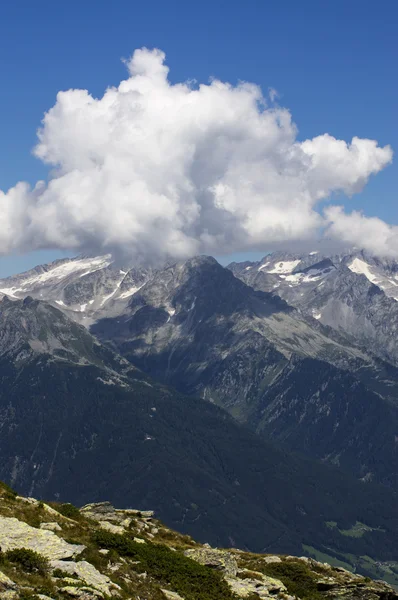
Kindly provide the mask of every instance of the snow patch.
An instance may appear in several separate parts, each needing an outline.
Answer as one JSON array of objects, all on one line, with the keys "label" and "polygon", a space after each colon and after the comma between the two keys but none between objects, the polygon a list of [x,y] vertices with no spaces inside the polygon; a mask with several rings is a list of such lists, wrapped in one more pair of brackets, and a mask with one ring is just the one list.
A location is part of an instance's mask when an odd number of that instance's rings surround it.
[{"label": "snow patch", "polygon": [[291,282],[296,285],[303,283],[308,283],[318,281],[328,275],[328,272],[316,269],[312,269],[306,273],[297,273],[286,276],[281,275],[281,277],[285,279],[285,281]]},{"label": "snow patch", "polygon": [[120,294],[119,298],[122,299],[128,298],[129,297],[136,293],[142,286],[137,286],[139,287],[133,287]]},{"label": "snow patch", "polygon": [[269,261],[265,263],[258,268],[258,272],[259,271],[263,269],[269,265],[270,264]]},{"label": "snow patch", "polygon": [[4,288],[0,289],[0,292],[6,295],[17,299],[19,297],[16,295],[14,295],[18,292],[24,291],[20,288],[12,287],[14,288]]},{"label": "snow patch", "polygon": [[292,273],[293,269],[300,263],[300,260],[295,260],[291,261],[282,261],[275,264],[274,268],[266,272],[271,273],[281,274],[282,273],[287,274]]},{"label": "snow patch", "polygon": [[370,267],[367,263],[360,259],[356,258],[347,266],[351,271],[357,274],[362,274],[366,276],[368,280],[373,283],[377,280],[377,276],[376,276],[371,272]]}]

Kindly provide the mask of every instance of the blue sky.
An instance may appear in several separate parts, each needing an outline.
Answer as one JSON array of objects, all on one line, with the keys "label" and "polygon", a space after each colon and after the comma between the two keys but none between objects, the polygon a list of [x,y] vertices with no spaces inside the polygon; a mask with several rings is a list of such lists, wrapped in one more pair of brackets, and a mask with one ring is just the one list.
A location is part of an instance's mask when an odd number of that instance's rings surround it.
[{"label": "blue sky", "polygon": [[[172,82],[194,78],[205,82],[212,76],[235,83],[240,79],[255,82],[265,90],[271,86],[279,91],[281,104],[289,108],[299,129],[299,140],[327,132],[336,137],[348,140],[354,135],[375,139],[382,145],[390,143],[396,152],[398,145],[398,80],[396,74],[398,55],[398,3],[394,0],[371,0],[331,1],[307,0],[263,1],[259,0],[233,1],[203,0],[199,3],[172,0],[151,2],[88,0],[59,3],[47,0],[14,0],[0,5],[0,189],[6,190],[22,179],[33,183],[48,176],[46,167],[31,154],[37,129],[45,111],[53,106],[58,90],[82,88],[99,97],[108,85],[117,85],[125,75],[125,68],[119,58],[130,56],[133,50],[143,46],[160,48],[166,52]],[[370,181],[365,190],[350,201],[350,208],[363,209],[368,216],[376,215],[390,223],[397,224],[398,165],[396,161]],[[47,250],[23,256],[9,256],[0,258],[0,277],[61,255],[58,251]]]}]

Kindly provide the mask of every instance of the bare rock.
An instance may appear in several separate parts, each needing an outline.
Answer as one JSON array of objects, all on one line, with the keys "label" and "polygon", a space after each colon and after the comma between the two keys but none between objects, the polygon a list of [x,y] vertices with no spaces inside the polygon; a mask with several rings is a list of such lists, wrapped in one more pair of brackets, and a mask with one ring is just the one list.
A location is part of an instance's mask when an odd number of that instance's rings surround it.
[{"label": "bare rock", "polygon": [[265,556],[267,557],[262,557],[262,559],[265,563],[269,564],[276,563],[281,563],[282,561],[280,557],[276,556]]},{"label": "bare rock", "polygon": [[35,551],[50,559],[62,559],[74,557],[79,554],[85,549],[85,545],[80,545],[70,544],[60,538],[51,531],[44,530],[32,527],[26,523],[13,517],[4,517],[0,516],[0,532],[1,546],[3,551],[11,550],[19,548],[27,548]]},{"label": "bare rock", "polygon": [[261,579],[253,578],[246,578],[242,579],[234,577],[226,577],[226,580],[234,594],[241,598],[246,598],[256,594],[261,599],[269,598],[270,595],[276,595],[287,591],[285,586],[281,581],[261,574],[257,575],[261,575]]},{"label": "bare rock", "polygon": [[202,548],[189,549],[184,552],[186,556],[202,564],[221,571],[230,577],[235,577],[238,570],[238,566],[236,560],[229,552],[215,549],[202,547]]},{"label": "bare rock", "polygon": [[161,589],[167,600],[183,600],[185,599],[178,594],[178,593],[165,589]]},{"label": "bare rock", "polygon": [[107,595],[111,595],[113,590],[120,590],[119,586],[111,581],[109,577],[101,573],[90,563],[86,561],[81,561],[77,562],[71,561],[62,561],[56,560],[51,562],[51,567],[54,569],[61,569],[71,575],[75,575],[89,586]]},{"label": "bare rock", "polygon": [[99,524],[101,528],[108,531],[112,533],[123,534],[125,530],[122,526],[116,525],[107,521],[99,521]]},{"label": "bare rock", "polygon": [[41,523],[40,525],[40,529],[51,531],[61,531],[62,529],[58,523],[56,522],[49,522],[47,523]]},{"label": "bare rock", "polygon": [[16,589],[17,587],[16,583],[13,582],[10,578],[0,571],[0,591],[2,591],[12,589]]}]

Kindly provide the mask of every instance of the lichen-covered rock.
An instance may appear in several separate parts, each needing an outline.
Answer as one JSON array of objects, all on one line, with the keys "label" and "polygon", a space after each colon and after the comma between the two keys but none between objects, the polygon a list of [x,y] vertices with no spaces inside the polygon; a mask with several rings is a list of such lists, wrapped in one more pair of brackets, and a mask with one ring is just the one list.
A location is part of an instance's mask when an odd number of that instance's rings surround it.
[{"label": "lichen-covered rock", "polygon": [[184,598],[177,593],[166,589],[161,589],[161,590],[166,598],[168,600],[184,600]]},{"label": "lichen-covered rock", "polygon": [[71,575],[75,575],[89,586],[107,595],[111,595],[113,590],[120,590],[120,587],[111,581],[109,577],[101,573],[90,563],[84,560],[80,562],[55,560],[50,563],[53,570],[59,569]]},{"label": "lichen-covered rock", "polygon": [[111,503],[107,501],[102,502],[92,503],[84,506],[79,510],[83,515],[88,517],[99,522],[106,522],[110,521],[114,522],[118,522],[121,520],[115,509]]},{"label": "lichen-covered rock", "polygon": [[[245,569],[238,572],[238,577],[226,577],[226,580],[234,593],[241,598],[245,598],[255,594],[261,599],[265,598],[269,598],[270,595],[274,595],[287,592],[287,590],[284,584],[280,581],[271,577],[266,576],[258,572],[252,572]],[[239,575],[245,575],[245,578],[240,578]],[[251,572],[255,577],[249,577]]]},{"label": "lichen-covered rock", "polygon": [[[0,593],[0,600],[19,600],[22,594],[33,595],[39,600],[101,600],[115,596],[120,600],[127,600],[162,597],[168,600],[186,600],[193,597],[190,586],[197,586],[200,573],[208,579],[211,591],[203,589],[205,600],[257,599],[262,600],[301,600],[315,597],[319,600],[398,600],[398,592],[389,585],[307,557],[253,554],[236,549],[214,549],[208,544],[191,544],[190,540],[152,519],[149,512],[116,510],[107,502],[92,504],[83,507],[81,514],[91,518],[72,520],[57,513],[39,526],[33,527],[20,519],[36,523],[39,518],[46,520],[43,504],[29,497],[23,506],[19,498],[3,498],[0,493],[0,545],[3,551],[16,548],[30,548],[50,559],[52,575],[26,572],[21,580],[21,565],[14,566],[7,560],[0,564]],[[165,562],[159,570],[158,544],[165,545],[176,555],[181,553],[209,569],[200,569],[168,554]],[[140,548],[135,545],[130,553],[128,539],[147,545]],[[175,576],[177,566],[183,567],[180,578]],[[396,563],[385,563],[393,569],[388,573],[394,574]],[[79,541],[89,545],[82,557],[76,556],[86,548]],[[44,591],[53,589],[46,584],[53,586],[54,594]],[[11,517],[13,506],[17,517]],[[75,543],[66,542],[69,536]],[[219,571],[216,575],[210,569]]]},{"label": "lichen-covered rock", "polygon": [[273,556],[266,556],[262,558],[263,561],[268,564],[277,563],[281,563],[282,561],[280,557],[271,555]]},{"label": "lichen-covered rock", "polygon": [[17,591],[15,590],[7,590],[3,591],[0,591],[0,600],[17,600],[19,599],[19,595]]},{"label": "lichen-covered rock", "polygon": [[79,554],[85,549],[85,545],[77,545],[68,543],[56,535],[51,531],[44,530],[33,527],[24,522],[12,517],[6,517],[0,516],[0,533],[1,547],[3,551],[11,550],[19,548],[25,548],[33,550],[41,554],[49,559],[63,559],[73,557]]},{"label": "lichen-covered rock", "polygon": [[99,521],[99,524],[101,528],[108,531],[112,533],[123,534],[125,531],[124,527],[117,525],[114,524],[107,521]]},{"label": "lichen-covered rock", "polygon": [[17,586],[10,578],[0,571],[0,591],[2,591],[11,589],[15,589]]},{"label": "lichen-covered rock", "polygon": [[15,498],[19,501],[24,502],[33,506],[38,507],[40,506],[47,513],[64,521],[72,523],[75,521],[63,515],[53,508],[47,504],[40,501],[34,498],[28,497],[26,498],[22,496],[18,496]]},{"label": "lichen-covered rock", "polygon": [[115,509],[115,511],[118,515],[118,513],[125,515],[130,515],[135,517],[139,516],[143,518],[152,518],[154,515],[154,511],[144,511],[137,509]]},{"label": "lichen-covered rock", "polygon": [[51,531],[61,531],[62,529],[58,523],[56,522],[49,522],[47,523],[41,523],[40,525],[40,529]]},{"label": "lichen-covered rock", "polygon": [[66,586],[62,588],[61,587],[60,591],[74,598],[78,598],[80,600],[96,600],[102,597],[101,592],[92,588],[86,587],[82,587]]},{"label": "lichen-covered rock", "polygon": [[189,549],[184,552],[185,555],[199,563],[224,572],[228,576],[236,577],[238,569],[237,561],[229,552],[216,549],[202,547],[200,548]]},{"label": "lichen-covered rock", "polygon": [[339,586],[338,582],[332,577],[326,577],[321,579],[317,580],[317,589],[320,591],[327,591],[335,588]]}]

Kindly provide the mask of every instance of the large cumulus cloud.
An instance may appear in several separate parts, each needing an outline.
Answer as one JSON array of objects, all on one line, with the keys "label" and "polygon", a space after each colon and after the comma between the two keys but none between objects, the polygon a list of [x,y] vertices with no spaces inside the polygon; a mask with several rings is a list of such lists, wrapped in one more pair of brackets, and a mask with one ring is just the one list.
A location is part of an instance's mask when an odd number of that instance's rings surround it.
[{"label": "large cumulus cloud", "polygon": [[[317,209],[318,203],[337,191],[350,195],[359,191],[371,175],[380,172],[392,159],[391,147],[378,147],[375,141],[354,137],[350,144],[326,134],[303,142],[297,142],[297,132],[289,111],[266,99],[258,86],[244,82],[235,86],[216,80],[198,86],[188,83],[170,84],[163,51],[137,49],[126,63],[129,75],[117,88],[108,88],[101,99],[94,98],[85,90],[69,90],[58,94],[56,104],[46,114],[39,132],[35,155],[51,167],[51,178],[48,183],[40,182],[33,189],[21,182],[5,193],[0,191],[0,253],[48,247],[121,251],[142,260],[186,257],[198,253],[220,253],[315,240],[326,227],[328,237],[343,237],[345,242],[365,246],[370,231],[382,226],[378,233],[381,247],[398,246],[387,225],[379,221],[367,226],[363,216],[345,214],[342,210],[331,207],[323,214]],[[354,235],[350,236],[349,219],[356,222]]]}]

